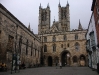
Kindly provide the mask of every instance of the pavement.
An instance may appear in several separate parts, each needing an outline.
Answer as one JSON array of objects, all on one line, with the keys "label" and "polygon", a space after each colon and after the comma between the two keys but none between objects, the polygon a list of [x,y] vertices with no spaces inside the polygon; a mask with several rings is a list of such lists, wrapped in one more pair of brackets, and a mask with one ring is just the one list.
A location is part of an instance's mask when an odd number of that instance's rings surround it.
[{"label": "pavement", "polygon": [[14,70],[12,74],[11,73],[11,71],[5,72],[0,72],[0,75],[95,75],[99,75],[97,72],[92,70],[91,68],[87,67],[62,67],[62,68],[61,70],[58,66],[56,70],[56,67],[39,67],[37,68],[29,68],[22,70],[19,71],[21,72],[16,72],[15,74]]}]

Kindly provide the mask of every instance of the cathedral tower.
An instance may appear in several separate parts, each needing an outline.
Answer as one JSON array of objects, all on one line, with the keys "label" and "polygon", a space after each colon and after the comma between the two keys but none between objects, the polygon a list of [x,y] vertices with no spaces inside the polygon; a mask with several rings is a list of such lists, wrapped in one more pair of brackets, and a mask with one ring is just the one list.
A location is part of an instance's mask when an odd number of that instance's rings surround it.
[{"label": "cathedral tower", "polygon": [[47,8],[42,8],[40,3],[39,10],[39,21],[38,30],[38,34],[46,33],[50,28],[50,8],[48,3]]},{"label": "cathedral tower", "polygon": [[66,7],[61,7],[60,2],[59,3],[58,7],[59,9],[59,13],[58,11],[59,15],[59,26],[60,30],[65,31],[70,31],[70,17],[69,14],[70,16],[69,11],[69,5],[68,1]]}]

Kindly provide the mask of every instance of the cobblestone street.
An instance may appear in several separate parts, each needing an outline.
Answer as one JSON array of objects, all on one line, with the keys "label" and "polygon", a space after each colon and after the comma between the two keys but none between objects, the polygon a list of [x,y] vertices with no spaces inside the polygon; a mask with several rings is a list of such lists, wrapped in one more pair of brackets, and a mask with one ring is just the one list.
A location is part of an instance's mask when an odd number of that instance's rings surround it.
[{"label": "cobblestone street", "polygon": [[57,70],[55,67],[41,67],[37,68],[33,68],[27,69],[29,68],[22,70],[20,70],[19,74],[18,72],[16,73],[13,72],[13,74],[10,74],[10,71],[6,72],[0,72],[0,75],[99,75],[96,71],[91,71],[93,70],[87,67],[63,67],[61,70],[58,66]]}]

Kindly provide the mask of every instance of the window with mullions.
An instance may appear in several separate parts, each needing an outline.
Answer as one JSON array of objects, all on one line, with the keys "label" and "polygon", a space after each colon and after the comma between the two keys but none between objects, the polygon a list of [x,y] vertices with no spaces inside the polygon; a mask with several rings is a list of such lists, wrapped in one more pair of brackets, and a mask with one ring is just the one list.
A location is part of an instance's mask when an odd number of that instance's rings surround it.
[{"label": "window with mullions", "polygon": [[44,42],[47,42],[47,37],[45,35],[44,40]]},{"label": "window with mullions", "polygon": [[64,41],[68,39],[67,38],[65,34],[63,37]]},{"label": "window with mullions", "polygon": [[78,40],[78,34],[75,34],[75,40]]},{"label": "window with mullions", "polygon": [[47,52],[47,45],[44,45],[44,52]]},{"label": "window with mullions", "polygon": [[94,31],[90,32],[89,36],[90,34],[90,38],[91,46],[95,46],[95,40]]},{"label": "window with mullions", "polygon": [[56,50],[56,44],[53,44],[53,52],[57,51]]},{"label": "window with mullions", "polygon": [[53,42],[57,41],[56,40],[56,37],[54,35],[53,37]]},{"label": "window with mullions", "polygon": [[80,46],[78,42],[76,42],[75,45],[75,50],[78,50],[76,51],[80,50]]}]

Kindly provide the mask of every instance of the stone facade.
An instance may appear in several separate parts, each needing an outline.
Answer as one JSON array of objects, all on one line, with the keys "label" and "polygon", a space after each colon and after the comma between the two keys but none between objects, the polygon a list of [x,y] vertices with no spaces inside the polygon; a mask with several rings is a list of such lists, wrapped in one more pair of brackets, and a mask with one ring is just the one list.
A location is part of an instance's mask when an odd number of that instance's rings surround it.
[{"label": "stone facade", "polygon": [[2,61],[7,63],[9,68],[11,66],[8,64],[11,64],[12,58],[12,54],[16,54],[20,56],[21,64],[22,62],[26,63],[26,66],[28,66],[28,64],[40,64],[40,60],[41,52],[40,48],[41,46],[40,39],[29,29],[23,24],[15,17],[2,5],[0,3],[0,62]]},{"label": "stone facade", "polygon": [[[61,7],[60,2],[58,6],[59,10],[59,21],[55,21],[55,18],[51,27],[49,27],[50,25],[50,17],[47,17],[46,14],[51,15],[50,14],[50,12],[46,12],[45,14],[45,11],[43,12],[43,10],[47,10],[46,11],[50,11],[50,8],[48,4],[47,8],[42,8],[40,4],[39,13],[39,22],[38,29],[39,27],[38,32],[40,39],[41,37],[42,45],[42,63],[46,66],[55,66],[56,63],[60,63],[61,62],[63,66],[67,65],[72,66],[83,66],[87,65],[87,60],[86,43],[85,35],[87,31],[88,30],[84,30],[81,24],[79,19],[79,24],[78,29],[73,29],[75,30],[70,31],[70,23],[69,5],[68,1],[66,7]],[[83,61],[83,65],[82,63]],[[42,24],[43,23],[45,24]]]}]

